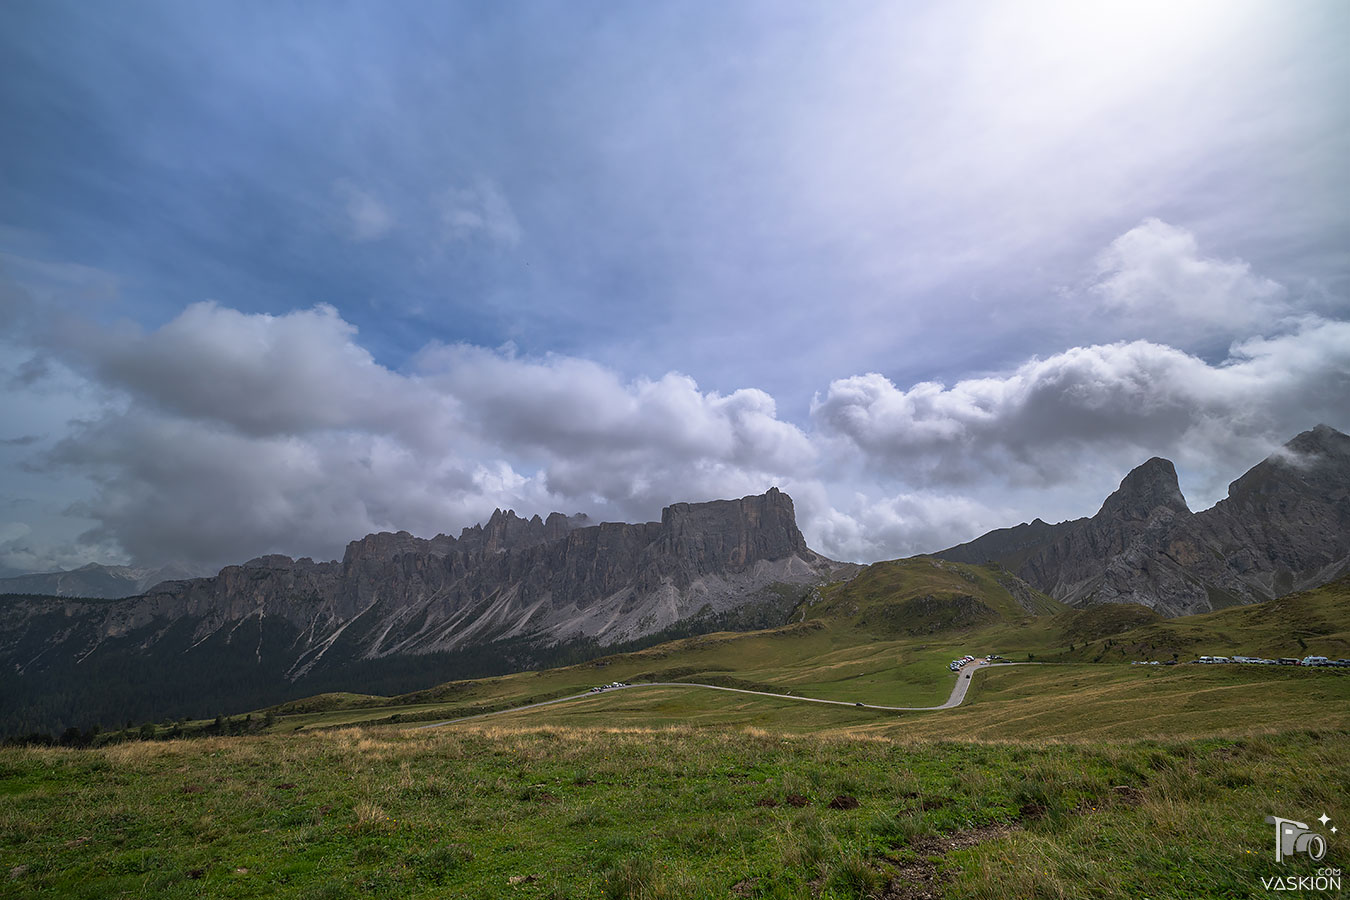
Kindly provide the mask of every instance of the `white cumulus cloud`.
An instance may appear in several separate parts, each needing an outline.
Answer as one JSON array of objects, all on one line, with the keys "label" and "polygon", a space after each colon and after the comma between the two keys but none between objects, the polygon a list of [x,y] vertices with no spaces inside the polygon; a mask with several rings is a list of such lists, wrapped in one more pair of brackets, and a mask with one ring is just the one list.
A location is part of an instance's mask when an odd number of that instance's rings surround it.
[{"label": "white cumulus cloud", "polygon": [[1239,259],[1223,260],[1202,255],[1196,236],[1190,231],[1151,217],[1115,239],[1097,258],[1094,275],[1086,294],[1096,302],[1093,313],[1105,312],[1121,319],[1132,333],[1182,343],[1222,336],[1248,335],[1265,328],[1289,312],[1287,291],[1282,285],[1253,273],[1248,263]]},{"label": "white cumulus cloud", "polygon": [[950,485],[998,479],[1051,485],[1076,478],[1085,460],[1138,461],[1158,453],[1219,462],[1247,459],[1319,421],[1350,421],[1350,323],[1305,318],[1292,332],[1233,345],[1228,358],[1216,365],[1168,346],[1144,341],[1077,347],[1043,359],[1033,359],[1005,374],[959,381],[954,386],[923,382],[904,390],[875,372],[836,380],[813,402],[812,415],[823,430],[849,440],[872,467],[917,481]]}]

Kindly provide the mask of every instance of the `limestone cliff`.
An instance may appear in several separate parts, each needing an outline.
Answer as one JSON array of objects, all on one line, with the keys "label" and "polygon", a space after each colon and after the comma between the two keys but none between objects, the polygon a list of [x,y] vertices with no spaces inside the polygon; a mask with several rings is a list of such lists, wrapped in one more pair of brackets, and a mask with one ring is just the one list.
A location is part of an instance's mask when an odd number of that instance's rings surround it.
[{"label": "limestone cliff", "polygon": [[260,664],[265,634],[286,635],[287,646],[272,658],[294,680],[319,667],[351,660],[440,653],[507,640],[545,645],[585,638],[606,645],[641,638],[695,615],[726,612],[773,583],[815,583],[837,566],[809,549],[796,525],[792,499],[775,488],[762,495],[703,503],[679,503],[664,509],[661,522],[592,524],[583,516],[517,517],[513,511],[496,510],[486,524],[464,529],[458,537],[418,538],[406,532],[373,534],[349,544],[340,563],[269,555],[224,569],[213,577],[164,582],[142,596],[102,603],[35,599],[0,607],[0,657],[22,672],[52,653],[82,659],[120,638],[134,639],[140,648],[189,653],[256,632]]}]

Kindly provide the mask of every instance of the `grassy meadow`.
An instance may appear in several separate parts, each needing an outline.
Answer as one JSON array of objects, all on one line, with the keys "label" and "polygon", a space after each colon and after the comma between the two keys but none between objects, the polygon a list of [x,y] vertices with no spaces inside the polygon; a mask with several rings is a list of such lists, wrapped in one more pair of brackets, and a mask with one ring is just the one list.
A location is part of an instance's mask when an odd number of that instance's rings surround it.
[{"label": "grassy meadow", "polygon": [[[1260,876],[1314,869],[1306,860],[1276,867],[1265,816],[1350,818],[1350,744],[1345,731],[1311,730],[1229,739],[1043,743],[902,739],[846,734],[790,735],[756,728],[526,728],[481,725],[451,729],[343,728],[304,734],[120,744],[92,750],[10,749],[0,753],[0,895],[82,897],[550,897],[554,898],[851,897],[1247,897],[1258,893]],[[1325,865],[1350,866],[1343,841],[1333,841]]]}]

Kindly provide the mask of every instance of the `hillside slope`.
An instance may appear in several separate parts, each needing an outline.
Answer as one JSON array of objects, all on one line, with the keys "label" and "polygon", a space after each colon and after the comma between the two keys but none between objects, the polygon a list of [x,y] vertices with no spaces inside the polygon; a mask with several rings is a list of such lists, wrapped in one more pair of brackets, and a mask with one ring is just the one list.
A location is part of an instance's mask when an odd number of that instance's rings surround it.
[{"label": "hillside slope", "polygon": [[1140,607],[1105,607],[1101,609],[1137,610],[1128,620],[1117,615],[1117,628],[1099,628],[1095,634],[1084,628],[1084,617],[1091,617],[1097,609],[1079,610],[1062,619],[1067,643],[1074,643],[1074,650],[1060,655],[1060,659],[1111,662],[1139,659],[1193,659],[1201,655],[1218,656],[1244,655],[1271,658],[1321,655],[1333,658],[1350,658],[1350,576],[1325,585],[1256,604],[1171,619],[1152,618]]}]

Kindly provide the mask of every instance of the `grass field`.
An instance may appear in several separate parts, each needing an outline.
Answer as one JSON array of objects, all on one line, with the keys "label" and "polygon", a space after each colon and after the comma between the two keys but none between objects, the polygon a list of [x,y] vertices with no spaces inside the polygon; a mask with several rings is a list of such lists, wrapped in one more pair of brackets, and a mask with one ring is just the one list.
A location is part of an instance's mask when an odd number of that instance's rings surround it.
[{"label": "grass field", "polygon": [[[1276,866],[1265,815],[1347,822],[1350,748],[1345,731],[1317,730],[1243,738],[1161,742],[991,743],[786,734],[762,729],[690,728],[516,728],[479,726],[459,729],[338,729],[307,734],[123,744],[94,750],[10,749],[0,751],[0,895],[80,897],[597,897],[620,898],[781,897],[1246,897],[1258,894],[1262,875],[1314,871],[1307,859]],[[1325,865],[1349,866],[1344,841],[1333,840]]]},{"label": "grass field", "polygon": [[1162,740],[1211,736],[1241,737],[1308,728],[1350,729],[1350,671],[1202,666],[1155,668],[1098,665],[1046,664],[987,669],[976,674],[965,704],[955,709],[926,712],[894,713],[789,701],[689,688],[632,689],[553,706],[494,716],[485,723],[523,727],[534,725],[599,727],[691,724],[702,727],[751,726],[789,732],[846,732],[898,739],[921,738],[944,740],[1052,740],[1062,741],[1153,738]]}]

